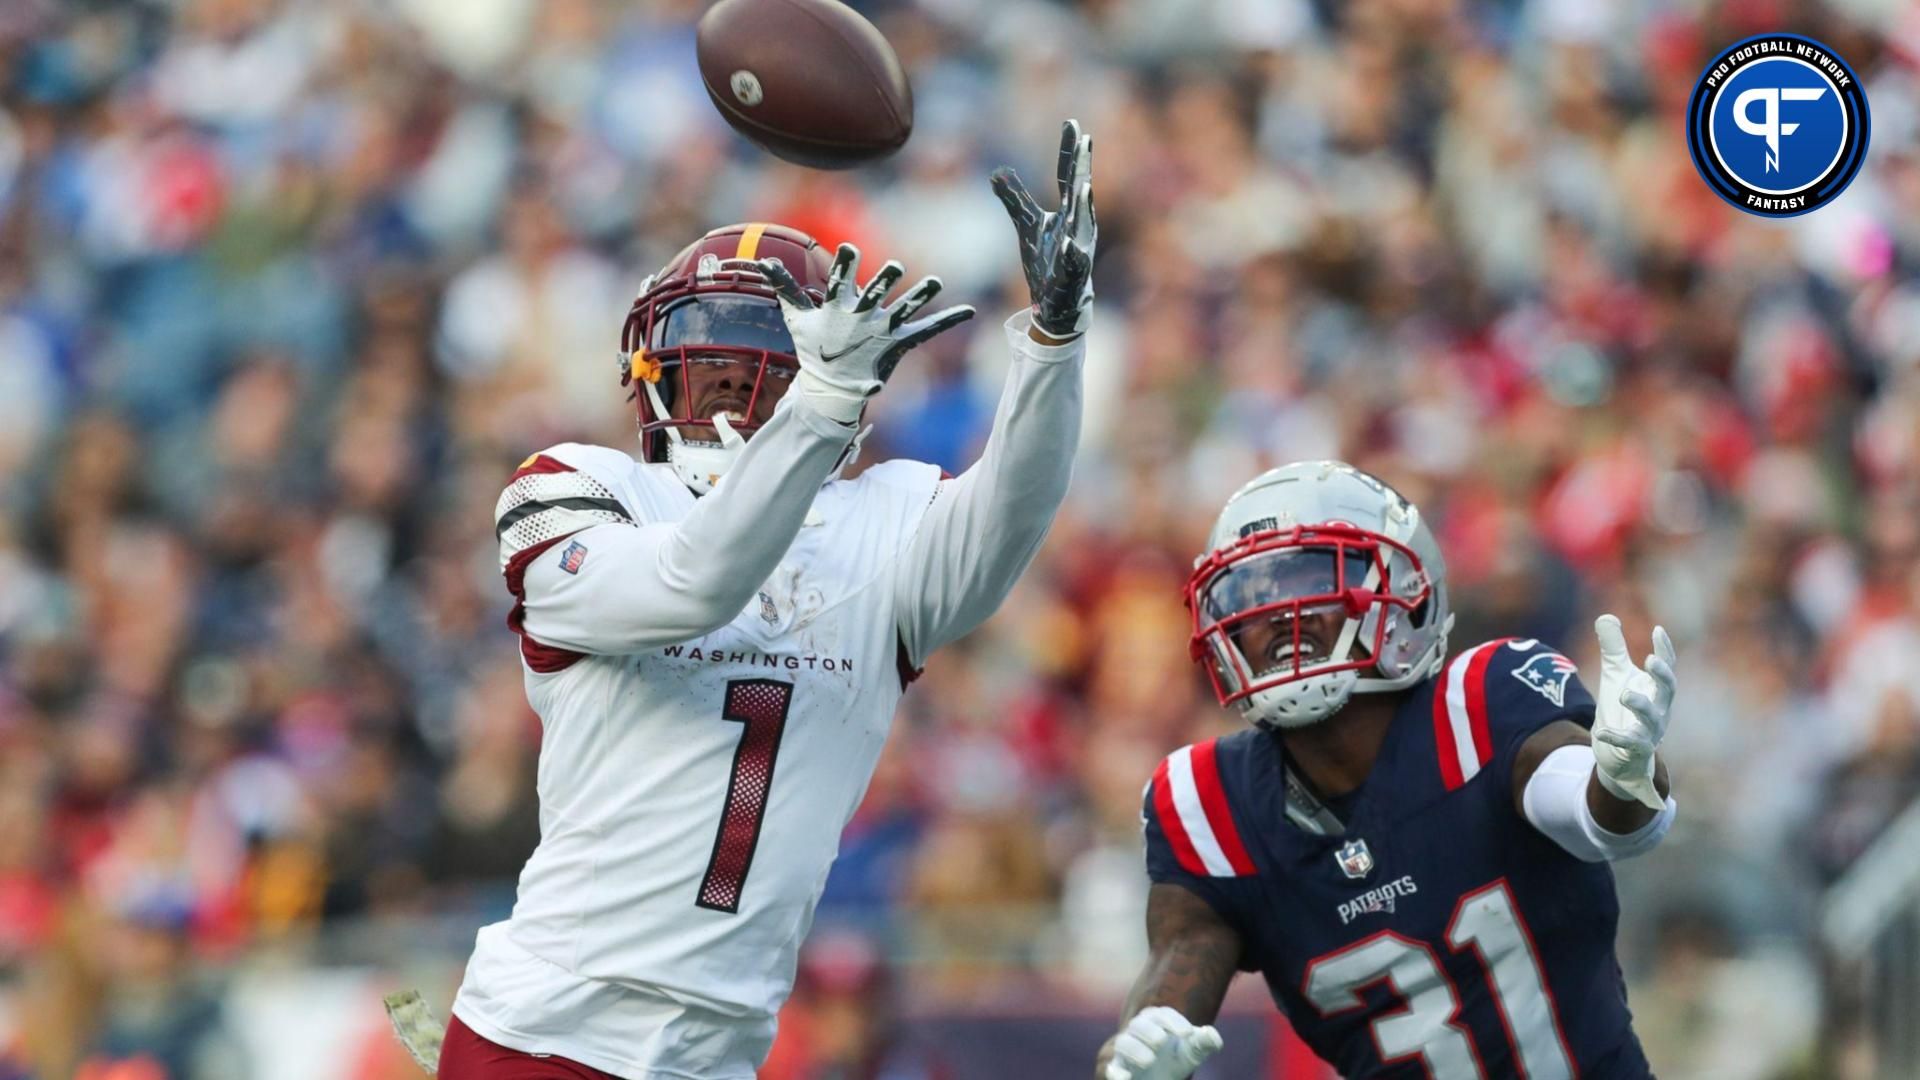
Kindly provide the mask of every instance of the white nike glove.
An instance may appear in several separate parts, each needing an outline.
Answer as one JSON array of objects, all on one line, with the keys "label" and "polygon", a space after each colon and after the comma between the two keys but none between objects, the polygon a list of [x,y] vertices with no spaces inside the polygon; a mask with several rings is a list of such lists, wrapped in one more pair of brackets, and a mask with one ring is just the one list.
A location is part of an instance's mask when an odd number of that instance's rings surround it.
[{"label": "white nike glove", "polygon": [[1222,1047],[1224,1041],[1212,1025],[1195,1027],[1177,1010],[1164,1006],[1153,1006],[1142,1010],[1134,1016],[1115,1040],[1113,1055],[1106,1068],[1105,1080],[1185,1080],[1203,1062]]},{"label": "white nike glove", "polygon": [[1654,654],[1646,657],[1644,670],[1632,663],[1618,618],[1607,613],[1596,620],[1595,630],[1600,646],[1602,670],[1596,698],[1596,714],[1592,734],[1597,777],[1604,788],[1619,799],[1636,801],[1657,810],[1665,805],[1654,784],[1656,751],[1668,727],[1670,709],[1675,691],[1675,649],[1665,629],[1657,626],[1653,633]]},{"label": "white nike glove", "polygon": [[856,282],[860,254],[852,244],[841,244],[831,266],[822,299],[816,303],[777,259],[763,259],[757,264],[776,292],[801,370],[794,386],[824,415],[850,426],[858,422],[867,398],[877,393],[907,351],[973,316],[974,309],[967,305],[954,306],[913,322],[908,321],[943,288],[939,277],[926,277],[892,305],[881,304],[905,271],[898,261],[888,261],[862,290]]},{"label": "white nike glove", "polygon": [[1067,120],[1063,126],[1056,175],[1060,196],[1058,212],[1044,213],[1013,171],[1005,166],[993,171],[989,182],[1011,217],[1017,232],[1023,269],[1030,291],[1033,324],[1053,338],[1070,338],[1085,332],[1090,324],[1093,293],[1091,271],[1097,233],[1091,187],[1091,136],[1083,136],[1077,120]]}]

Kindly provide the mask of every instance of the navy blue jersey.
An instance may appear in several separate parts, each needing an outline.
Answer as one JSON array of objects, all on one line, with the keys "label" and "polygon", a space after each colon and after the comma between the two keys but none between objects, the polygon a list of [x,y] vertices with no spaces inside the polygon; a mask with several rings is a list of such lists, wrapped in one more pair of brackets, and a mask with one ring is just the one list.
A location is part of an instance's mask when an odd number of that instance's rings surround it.
[{"label": "navy blue jersey", "polygon": [[1652,1075],[1634,1033],[1613,945],[1619,907],[1609,866],[1580,862],[1530,825],[1513,805],[1512,762],[1527,736],[1559,718],[1590,726],[1594,707],[1570,660],[1535,642],[1504,639],[1467,649],[1410,694],[1396,714],[1366,782],[1337,806],[1346,829],[1323,835],[1288,821],[1283,745],[1277,736],[1255,729],[1180,750],[1163,761],[1145,795],[1149,877],[1189,889],[1204,899],[1243,937],[1245,969],[1260,971],[1299,1035],[1346,1077],[1641,1080]]}]

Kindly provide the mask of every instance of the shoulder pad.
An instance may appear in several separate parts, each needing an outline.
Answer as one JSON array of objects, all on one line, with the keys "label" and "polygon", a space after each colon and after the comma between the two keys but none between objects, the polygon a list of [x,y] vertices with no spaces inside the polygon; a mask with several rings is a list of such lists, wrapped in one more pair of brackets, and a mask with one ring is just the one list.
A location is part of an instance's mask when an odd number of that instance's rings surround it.
[{"label": "shoulder pad", "polygon": [[518,555],[595,524],[633,523],[633,516],[615,495],[605,471],[617,458],[631,469],[632,459],[611,449],[576,444],[563,444],[529,456],[517,469],[496,503],[495,528],[503,571]]},{"label": "shoulder pad", "polygon": [[638,463],[632,456],[623,451],[609,447],[573,442],[553,445],[531,456],[522,464],[521,470],[542,458],[570,469],[597,475],[605,480],[626,475],[634,470]]},{"label": "shoulder pad", "polygon": [[1561,718],[1584,719],[1592,715],[1592,699],[1580,682],[1572,660],[1533,639],[1502,638],[1482,643],[1456,654],[1439,675],[1433,698],[1433,724],[1441,774],[1447,790],[1457,789],[1478,774],[1513,738]]},{"label": "shoulder pad", "polygon": [[1149,841],[1151,846],[1156,828],[1181,868],[1200,877],[1247,877],[1257,873],[1234,820],[1222,774],[1219,752],[1222,740],[1215,739],[1181,748],[1162,760],[1148,788],[1145,811],[1149,820]]}]

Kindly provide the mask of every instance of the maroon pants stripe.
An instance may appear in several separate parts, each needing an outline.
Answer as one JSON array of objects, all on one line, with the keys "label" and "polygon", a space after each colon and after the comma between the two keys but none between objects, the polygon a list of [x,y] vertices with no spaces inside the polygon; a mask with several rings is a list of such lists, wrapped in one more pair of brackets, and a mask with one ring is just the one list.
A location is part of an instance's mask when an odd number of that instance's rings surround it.
[{"label": "maroon pants stripe", "polygon": [[451,1018],[443,1044],[437,1076],[438,1080],[621,1080],[614,1075],[556,1056],[540,1056],[505,1047],[484,1038],[470,1029],[457,1016]]}]

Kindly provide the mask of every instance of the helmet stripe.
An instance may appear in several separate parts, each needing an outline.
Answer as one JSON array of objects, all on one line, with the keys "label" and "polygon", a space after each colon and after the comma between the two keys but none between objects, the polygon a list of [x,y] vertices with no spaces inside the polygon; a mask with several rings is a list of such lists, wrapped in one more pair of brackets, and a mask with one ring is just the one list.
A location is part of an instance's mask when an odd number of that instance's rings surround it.
[{"label": "helmet stripe", "polygon": [[752,260],[756,258],[759,243],[768,226],[764,223],[753,223],[748,225],[741,235],[734,258],[742,260]]}]

